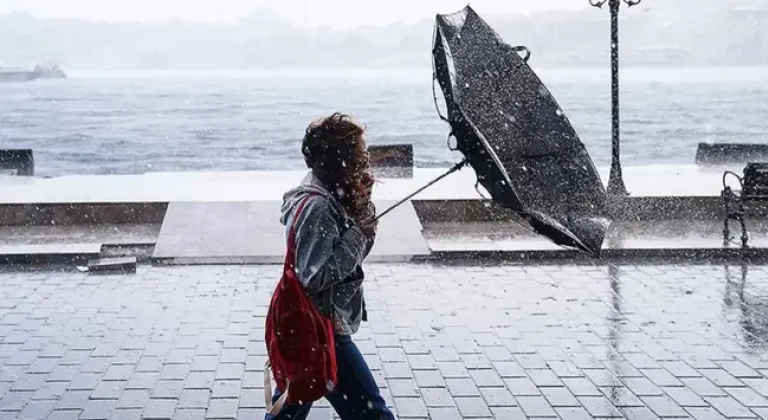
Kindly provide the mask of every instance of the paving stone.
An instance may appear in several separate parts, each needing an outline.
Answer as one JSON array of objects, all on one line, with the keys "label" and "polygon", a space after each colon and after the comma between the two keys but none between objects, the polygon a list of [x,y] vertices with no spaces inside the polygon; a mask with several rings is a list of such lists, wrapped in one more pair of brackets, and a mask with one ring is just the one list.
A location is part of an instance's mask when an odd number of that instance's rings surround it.
[{"label": "paving stone", "polygon": [[235,398],[239,397],[241,390],[241,381],[237,380],[220,380],[215,382],[212,391],[212,398]]},{"label": "paving stone", "polygon": [[56,406],[56,410],[63,409],[75,409],[82,410],[89,399],[91,392],[89,391],[65,391],[61,396]]},{"label": "paving stone", "polygon": [[408,364],[404,362],[387,362],[382,364],[383,370],[385,374],[385,379],[406,379],[414,377],[414,372],[410,368]]},{"label": "paving stone", "polygon": [[81,419],[88,420],[95,420],[108,419],[115,408],[117,404],[117,400],[88,400],[80,416]]},{"label": "paving stone", "polygon": [[594,417],[619,417],[622,415],[615,406],[604,396],[584,396],[582,397],[578,397],[578,399],[586,410]]},{"label": "paving stone", "polygon": [[66,390],[68,383],[66,382],[45,382],[35,393],[32,398],[34,400],[57,400]]},{"label": "paving stone", "polygon": [[662,390],[682,407],[707,407],[708,405],[701,397],[689,388],[685,387],[666,387]]},{"label": "paving stone", "polygon": [[768,399],[762,396],[752,389],[744,387],[723,387],[722,389],[740,403],[748,407],[768,407]]},{"label": "paving stone", "polygon": [[96,388],[100,381],[103,375],[96,373],[79,373],[69,384],[67,389],[74,390],[92,390]]},{"label": "paving stone", "polygon": [[173,417],[177,403],[177,400],[173,399],[156,399],[152,398],[147,404],[144,409],[143,418],[148,419],[169,419]]},{"label": "paving stone", "polygon": [[627,387],[605,387],[600,389],[603,395],[611,401],[613,405],[619,408],[628,407],[643,407],[645,404],[633,393]]},{"label": "paving stone", "polygon": [[467,396],[480,396],[479,390],[475,384],[471,379],[467,378],[460,378],[456,379],[446,379],[446,385],[449,391],[454,397]]},{"label": "paving stone", "polygon": [[594,418],[588,411],[581,407],[559,407],[554,409],[558,416],[563,419],[574,420],[590,420]]},{"label": "paving stone", "polygon": [[699,369],[703,376],[707,378],[711,381],[716,385],[720,387],[734,387],[745,386],[745,384],[729,373],[723,369]]},{"label": "paving stone", "polygon": [[563,386],[564,384],[552,370],[546,369],[534,369],[526,371],[530,378],[537,386],[542,387],[552,387]]},{"label": "paving stone", "polygon": [[474,370],[469,370],[470,375],[473,380],[478,387],[504,387],[505,383],[495,370],[491,369],[486,369],[476,370],[472,369]]},{"label": "paving stone", "polygon": [[685,410],[678,404],[668,396],[664,395],[665,396],[640,396],[640,399],[656,414],[661,417],[683,417],[687,416]]},{"label": "paving stone", "polygon": [[526,377],[522,378],[505,378],[504,381],[507,387],[514,396],[524,396],[539,395],[541,394],[538,388],[529,378]]},{"label": "paving stone", "polygon": [[131,376],[126,385],[126,389],[152,389],[158,381],[159,377],[159,372],[136,372]]},{"label": "paving stone", "polygon": [[439,371],[433,371],[413,371],[413,375],[419,387],[442,387],[446,386],[446,380],[440,375]]},{"label": "paving stone", "polygon": [[450,347],[437,347],[435,348],[430,348],[431,353],[436,362],[456,362],[460,361],[460,356],[454,348]]},{"label": "paving stone", "polygon": [[235,419],[237,415],[238,405],[238,400],[235,398],[216,398],[210,400],[206,417],[214,419]]},{"label": "paving stone", "polygon": [[119,407],[112,411],[110,415],[109,420],[141,420],[143,411],[142,409],[123,409]]},{"label": "paving stone", "polygon": [[543,396],[516,396],[516,398],[518,405],[528,417],[556,417],[556,413],[552,407]]},{"label": "paving stone", "polygon": [[741,380],[748,386],[763,396],[768,396],[768,379],[764,378],[758,378],[760,379],[752,378],[745,378]]},{"label": "paving stone", "polygon": [[466,367],[462,362],[458,361],[452,361],[450,362],[436,362],[438,369],[443,377],[447,379],[450,378],[470,378],[469,372]]},{"label": "paving stone", "polygon": [[81,410],[57,410],[59,409],[53,411],[50,415],[47,420],[76,420],[80,418]]},{"label": "paving stone", "polygon": [[554,407],[576,407],[581,406],[579,402],[569,389],[564,386],[560,387],[546,387],[540,388],[540,391],[551,405]]},{"label": "paving stone", "polygon": [[395,397],[394,402],[399,418],[411,418],[415,417],[420,418],[426,418],[428,414],[426,405],[424,403],[421,398],[413,398]]},{"label": "paving stone", "polygon": [[528,418],[520,407],[492,407],[491,409],[492,413],[496,419],[515,420],[527,420]]},{"label": "paving stone", "polygon": [[587,378],[562,378],[563,382],[573,395],[578,396],[601,396],[602,394],[596,386]]},{"label": "paving stone", "polygon": [[125,364],[118,365],[112,364],[102,378],[103,380],[108,381],[115,381],[122,380],[126,381],[130,379],[134,372],[135,365]]},{"label": "paving stone", "polygon": [[456,397],[454,400],[460,412],[464,418],[490,417],[492,415],[489,408],[481,397]]},{"label": "paving stone", "polygon": [[703,397],[716,397],[727,396],[728,394],[724,392],[721,388],[717,387],[714,383],[707,379],[708,378],[681,378],[681,381],[694,392]]},{"label": "paving stone", "polygon": [[[420,354],[416,355],[407,355],[407,361],[411,368],[415,370],[432,370],[438,368],[434,360],[430,355],[425,355]],[[369,367],[373,368],[369,362]]]},{"label": "paving stone", "polygon": [[687,407],[686,410],[691,416],[693,418],[697,420],[726,420],[726,418],[713,408],[709,407]]},{"label": "paving stone", "polygon": [[[453,398],[447,388],[424,388],[420,390],[420,395],[427,407],[454,407],[455,403]],[[401,396],[405,397],[414,395],[396,395],[392,389],[392,396]],[[415,396],[419,397],[419,392]]]},{"label": "paving stone", "polygon": [[[239,397],[239,408],[265,408],[264,395],[264,388],[243,388],[240,396]],[[208,390],[193,390],[195,391],[204,392],[208,392]],[[383,393],[389,391],[385,388],[386,389],[381,390]],[[391,402],[391,400],[387,400],[387,402]]]},{"label": "paving stone", "polygon": [[389,379],[387,383],[391,394],[396,397],[417,397],[420,395],[419,391],[419,387],[413,379]]},{"label": "paving stone", "polygon": [[121,395],[115,408],[126,409],[144,409],[150,399],[151,395],[150,391],[147,389],[126,389]]},{"label": "paving stone", "polygon": [[[190,369],[189,365],[185,364],[164,364],[160,372],[159,380],[170,381],[176,380],[183,381],[186,377]],[[220,365],[219,368],[221,370],[224,365]]]},{"label": "paving stone", "polygon": [[463,418],[457,407],[428,407],[428,411],[430,418],[434,419],[457,420],[462,420]]},{"label": "paving stone", "polygon": [[728,397],[705,397],[705,401],[708,403],[719,412],[726,417],[731,418],[758,418],[755,414],[746,407],[730,396]]},{"label": "paving stone", "polygon": [[739,378],[761,378],[764,376],[756,370],[751,368],[740,361],[736,360],[732,361],[719,361],[717,364],[721,367],[727,372],[734,377]]},{"label": "paving stone", "polygon": [[155,385],[153,389],[152,396],[154,398],[179,398],[183,389],[184,385],[184,381],[180,380],[159,380]]},{"label": "paving stone", "polygon": [[663,368],[670,372],[673,375],[678,378],[685,377],[700,377],[702,376],[697,370],[693,368],[685,362],[680,360],[675,361],[666,361],[660,362]]},{"label": "paving stone", "polygon": [[682,387],[683,383],[676,377],[666,369],[639,369],[651,382],[660,387],[673,387],[678,386]]},{"label": "paving stone", "polygon": [[80,367],[76,365],[57,365],[53,370],[46,379],[47,381],[64,382],[69,382],[73,380],[77,375],[80,371]]},{"label": "paving stone", "polygon": [[660,396],[664,394],[660,387],[659,387],[652,382],[646,378],[624,378],[623,382],[626,386],[631,391],[636,395],[640,397],[645,396]]},{"label": "paving stone", "polygon": [[47,419],[55,407],[57,402],[53,400],[40,400],[38,401],[29,401],[24,408],[18,415],[18,419],[39,420]]},{"label": "paving stone", "polygon": [[126,381],[101,381],[94,390],[90,392],[91,398],[96,399],[118,399],[123,392],[127,383]]},{"label": "paving stone", "polygon": [[550,368],[559,378],[572,377],[583,377],[584,375],[582,371],[572,363],[568,361],[563,361],[559,362],[548,362]]}]

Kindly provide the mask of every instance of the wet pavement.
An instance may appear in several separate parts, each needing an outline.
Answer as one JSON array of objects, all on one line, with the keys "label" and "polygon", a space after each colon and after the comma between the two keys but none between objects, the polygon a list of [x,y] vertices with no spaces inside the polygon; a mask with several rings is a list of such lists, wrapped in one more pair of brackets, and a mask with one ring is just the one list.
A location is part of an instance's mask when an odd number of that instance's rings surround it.
[{"label": "wet pavement", "polygon": [[[768,418],[768,266],[669,266],[647,265],[599,266],[461,266],[376,264],[368,267],[369,278],[366,288],[370,320],[355,338],[399,418],[461,419],[586,418],[654,419],[659,418]],[[68,272],[0,272],[0,418],[98,419],[163,418],[263,418],[264,317],[279,266],[198,266],[194,267],[140,267],[137,274],[100,276]],[[327,403],[315,412],[328,419]]]}]

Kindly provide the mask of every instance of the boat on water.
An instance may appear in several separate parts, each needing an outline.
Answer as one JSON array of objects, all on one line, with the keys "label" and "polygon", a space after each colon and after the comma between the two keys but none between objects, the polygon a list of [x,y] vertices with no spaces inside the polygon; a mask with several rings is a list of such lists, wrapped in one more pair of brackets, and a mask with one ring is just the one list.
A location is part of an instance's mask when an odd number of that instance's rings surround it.
[{"label": "boat on water", "polygon": [[66,75],[62,69],[57,65],[41,65],[37,64],[31,71],[20,68],[0,67],[0,82],[16,82],[31,81],[39,79],[61,79],[66,78]]}]

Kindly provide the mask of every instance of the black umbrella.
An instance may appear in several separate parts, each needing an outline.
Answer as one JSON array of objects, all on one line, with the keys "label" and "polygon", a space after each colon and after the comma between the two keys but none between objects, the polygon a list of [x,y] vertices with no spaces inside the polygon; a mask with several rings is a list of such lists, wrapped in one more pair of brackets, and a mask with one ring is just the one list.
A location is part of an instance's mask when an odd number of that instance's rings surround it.
[{"label": "black umbrella", "polygon": [[590,157],[572,126],[548,90],[527,64],[530,53],[525,47],[513,47],[505,43],[499,35],[468,6],[459,12],[437,15],[432,53],[435,76],[445,99],[448,116],[442,118],[450,124],[457,148],[477,173],[479,183],[489,192],[494,202],[503,207],[516,211],[536,232],[549,238],[557,244],[579,249],[595,255],[599,254],[609,224],[605,189]]}]

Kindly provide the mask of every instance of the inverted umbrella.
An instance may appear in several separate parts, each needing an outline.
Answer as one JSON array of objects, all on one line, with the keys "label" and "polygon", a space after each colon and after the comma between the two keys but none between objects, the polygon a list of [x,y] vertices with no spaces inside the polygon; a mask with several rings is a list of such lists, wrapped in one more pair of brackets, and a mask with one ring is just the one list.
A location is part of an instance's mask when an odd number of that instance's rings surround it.
[{"label": "inverted umbrella", "polygon": [[530,54],[526,47],[510,47],[471,7],[467,6],[459,12],[437,15],[432,51],[435,76],[445,99],[448,116],[442,118],[450,124],[457,148],[477,173],[478,181],[490,194],[495,203],[518,213],[538,233],[547,237],[557,244],[579,249],[595,255],[599,254],[609,224],[606,192],[588,152],[563,112],[546,87],[527,64]]},{"label": "inverted umbrella", "polygon": [[606,192],[590,157],[575,131],[551,94],[527,64],[530,53],[525,47],[513,47],[505,43],[476,13],[471,7],[467,6],[459,12],[437,16],[432,51],[435,78],[440,85],[449,115],[440,117],[451,125],[451,136],[456,139],[456,148],[465,156],[462,161],[437,178],[377,216],[379,218],[436,182],[468,164],[475,170],[479,183],[488,191],[496,204],[514,211],[537,232],[559,245],[578,249],[598,256],[608,227]]}]

